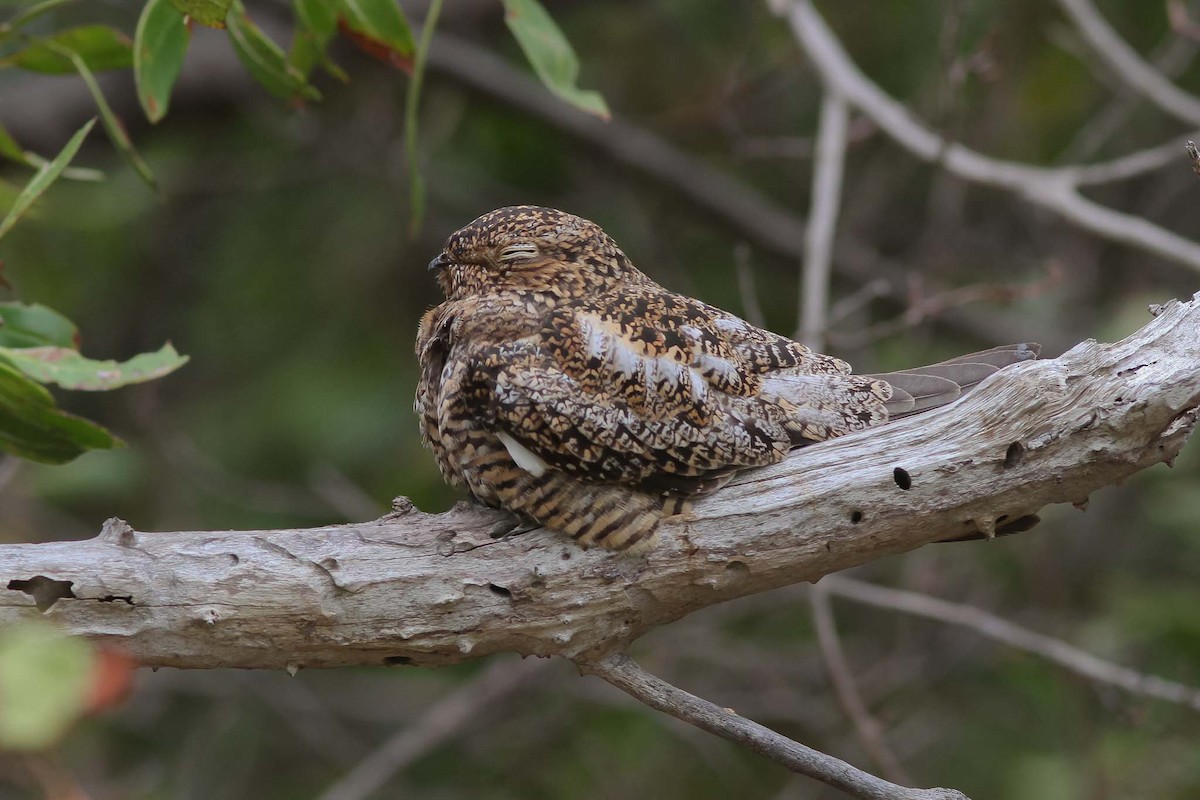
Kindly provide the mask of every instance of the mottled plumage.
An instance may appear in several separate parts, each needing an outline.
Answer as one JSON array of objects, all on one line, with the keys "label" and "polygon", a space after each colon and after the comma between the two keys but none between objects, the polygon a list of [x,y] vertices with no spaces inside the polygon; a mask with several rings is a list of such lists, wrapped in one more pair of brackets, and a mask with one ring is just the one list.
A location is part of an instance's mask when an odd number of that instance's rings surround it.
[{"label": "mottled plumage", "polygon": [[581,543],[621,550],[650,543],[662,517],[684,512],[688,499],[720,488],[739,469],[778,462],[793,448],[881,424],[891,417],[945,402],[1001,365],[1036,354],[1029,347],[1005,348],[914,373],[872,377],[853,375],[846,363],[759,328],[717,308],[664,289],[635,268],[608,235],[594,223],[553,209],[522,206],[493,210],[452,235],[431,265],[448,299],[422,317],[416,347],[422,371],[415,402],[424,440],[448,482],[465,485],[482,502],[522,514]]}]

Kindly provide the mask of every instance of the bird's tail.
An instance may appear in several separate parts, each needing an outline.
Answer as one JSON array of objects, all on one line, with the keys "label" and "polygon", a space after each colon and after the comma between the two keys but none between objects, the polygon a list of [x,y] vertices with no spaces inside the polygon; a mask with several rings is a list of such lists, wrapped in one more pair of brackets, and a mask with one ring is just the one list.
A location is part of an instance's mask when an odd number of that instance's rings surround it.
[{"label": "bird's tail", "polygon": [[866,376],[888,382],[893,388],[892,398],[886,404],[890,419],[897,419],[941,406],[954,401],[973,388],[984,379],[1005,366],[1038,358],[1041,345],[1034,343],[1018,343],[969,354],[935,364],[901,371]]}]

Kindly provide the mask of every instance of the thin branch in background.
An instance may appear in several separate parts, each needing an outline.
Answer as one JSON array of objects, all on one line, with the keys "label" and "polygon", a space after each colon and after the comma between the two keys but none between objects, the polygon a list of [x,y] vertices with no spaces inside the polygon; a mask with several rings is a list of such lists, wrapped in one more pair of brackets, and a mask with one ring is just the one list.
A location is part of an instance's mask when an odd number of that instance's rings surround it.
[{"label": "thin branch in background", "polygon": [[1137,671],[1099,658],[1059,639],[1029,630],[981,609],[947,601],[916,592],[888,588],[840,576],[828,576],[820,582],[829,593],[888,610],[902,612],[965,628],[985,637],[1042,657],[1068,670],[1098,682],[1118,687],[1132,694],[1167,701],[1200,711],[1200,689]]},{"label": "thin branch in background", "polygon": [[1113,75],[1168,115],[1191,125],[1200,125],[1200,99],[1182,90],[1166,78],[1147,62],[1112,28],[1089,0],[1058,0],[1058,5],[1071,20],[1095,55],[1108,66]]},{"label": "thin branch in background", "polygon": [[891,287],[885,279],[879,278],[865,283],[853,292],[832,304],[829,313],[827,324],[828,328],[832,329],[865,307],[874,300],[889,296],[891,292]]},{"label": "thin branch in background", "polygon": [[886,781],[821,752],[807,747],[761,725],[738,715],[734,710],[723,708],[687,692],[645,671],[627,655],[617,654],[596,662],[577,662],[581,672],[598,676],[647,705],[669,715],[750,749],[796,772],[816,779],[863,800],[966,800],[965,795],[953,789],[936,788],[928,789],[908,788]]},{"label": "thin branch in background", "polygon": [[293,731],[297,739],[305,744],[315,757],[326,760],[335,767],[345,769],[356,763],[367,748],[360,735],[341,719],[328,704],[301,680],[285,678],[278,672],[262,673],[234,671],[232,675],[247,688],[247,693],[259,699],[274,710],[278,719]]},{"label": "thin branch in background", "polygon": [[734,251],[734,258],[735,274],[739,290],[742,308],[745,319],[755,326],[762,328],[767,327],[764,314],[759,300],[751,261],[752,251],[749,245],[743,242],[736,245]]},{"label": "thin branch in background", "polygon": [[201,450],[191,438],[182,433],[165,431],[156,425],[151,431],[154,444],[168,463],[186,473],[194,483],[207,492],[255,510],[321,518],[339,512],[323,497],[314,497],[312,493],[287,482],[246,476],[232,472],[214,458]]},{"label": "thin branch in background", "polygon": [[1174,162],[1178,155],[1178,139],[1174,138],[1157,146],[1132,153],[1122,157],[1094,164],[1079,166],[1072,169],[1074,182],[1080,186],[1096,185],[1110,183],[1135,177],[1160,169]]},{"label": "thin branch in background", "polygon": [[545,667],[548,662],[537,658],[526,658],[515,662],[508,659],[497,661],[480,674],[449,693],[433,704],[420,718],[404,726],[319,796],[319,800],[360,800],[375,793],[393,776],[480,718],[486,709],[508,695]]},{"label": "thin branch in background", "polygon": [[1063,271],[1059,263],[1050,261],[1045,276],[1028,285],[975,284],[930,294],[923,286],[919,275],[910,275],[907,307],[901,315],[865,328],[860,328],[850,332],[831,331],[828,336],[842,348],[860,348],[874,342],[917,327],[927,320],[943,314],[948,310],[982,302],[997,304],[1010,304],[1019,300],[1040,297],[1061,283]]},{"label": "thin branch in background", "polygon": [[311,466],[308,472],[308,485],[318,496],[347,520],[367,520],[377,518],[386,510],[367,493],[364,489],[331,464],[322,462]]},{"label": "thin branch in background", "polygon": [[[951,143],[918,120],[909,109],[881,89],[857,67],[809,0],[785,0],[776,3],[786,16],[796,39],[818,71],[827,90],[840,92],[848,102],[872,118],[891,138],[919,159],[936,164],[960,178],[978,184],[1004,189],[1034,204],[1052,210],[1076,226],[1111,241],[1127,244],[1200,271],[1200,243],[1186,239],[1138,216],[1116,211],[1091,200],[1078,192],[1081,184],[1128,178],[1152,168],[1158,161],[1135,154],[1118,160],[1119,169],[1107,164],[1046,168],[989,157],[957,143]],[[1075,5],[1084,0],[1060,0]]]},{"label": "thin branch in background", "polygon": [[824,348],[833,247],[841,198],[849,116],[849,106],[841,93],[827,87],[823,95],[818,128],[812,189],[812,210],[804,244],[801,309],[796,339],[817,351]]},{"label": "thin branch in background", "polygon": [[863,700],[841,644],[827,591],[820,582],[812,587],[810,600],[820,651],[830,679],[840,703],[853,724],[860,743],[888,779],[896,783],[911,784],[912,780],[886,741],[883,725],[871,714]]},{"label": "thin branch in background", "polygon": [[0,455],[0,492],[3,492],[16,476],[20,468],[21,460],[14,456],[8,455]]},{"label": "thin branch in background", "polygon": [[[1081,126],[1058,160],[1062,163],[1077,162],[1092,158],[1129,120],[1144,100],[1142,96],[1123,84],[1118,91],[1093,118]],[[1190,66],[1200,48],[1197,41],[1173,33],[1166,36],[1150,57],[1150,62],[1157,71],[1170,78],[1178,77]]]},{"label": "thin branch in background", "polygon": [[1200,42],[1200,25],[1193,21],[1183,0],[1167,0],[1167,15],[1172,30],[1179,35],[1196,42]]}]

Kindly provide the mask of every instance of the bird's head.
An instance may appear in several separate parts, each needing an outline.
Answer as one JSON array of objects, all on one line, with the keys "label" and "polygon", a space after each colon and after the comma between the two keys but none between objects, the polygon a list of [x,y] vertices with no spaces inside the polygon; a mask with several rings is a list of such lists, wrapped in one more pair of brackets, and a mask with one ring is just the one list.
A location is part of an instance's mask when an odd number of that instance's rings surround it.
[{"label": "bird's head", "polygon": [[449,237],[441,253],[430,262],[429,269],[436,272],[438,281],[449,300],[508,291],[534,291],[560,297],[575,297],[611,289],[627,281],[647,280],[630,262],[613,240],[595,223],[555,209],[533,206],[512,206],[498,209],[481,216]]}]

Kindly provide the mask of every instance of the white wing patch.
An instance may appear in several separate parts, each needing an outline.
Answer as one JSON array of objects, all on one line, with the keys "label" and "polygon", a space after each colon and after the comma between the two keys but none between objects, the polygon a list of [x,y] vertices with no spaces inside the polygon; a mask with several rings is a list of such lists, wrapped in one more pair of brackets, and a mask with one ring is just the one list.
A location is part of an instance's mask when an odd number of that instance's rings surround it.
[{"label": "white wing patch", "polygon": [[541,477],[549,467],[546,462],[517,441],[510,435],[505,432],[501,431],[496,434],[513,460],[517,465],[535,477]]},{"label": "white wing patch", "polygon": [[[615,372],[641,384],[648,395],[656,392],[660,384],[668,386],[685,386],[694,401],[703,401],[707,395],[707,387],[701,372],[669,357],[652,357],[639,352],[618,333],[600,320],[581,314],[578,318],[580,329],[584,339],[588,357],[599,359]],[[684,326],[683,332],[694,339],[702,336],[701,331],[693,326]]]},{"label": "white wing patch", "polygon": [[713,321],[714,327],[723,332],[730,333],[738,333],[746,331],[748,327],[744,321],[735,317],[719,317]]},{"label": "white wing patch", "polygon": [[739,378],[737,365],[724,358],[708,354],[698,354],[695,358],[695,366],[705,375],[710,375],[731,384],[737,382]]}]

